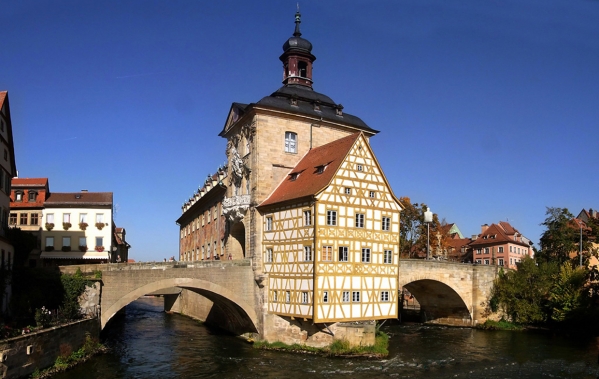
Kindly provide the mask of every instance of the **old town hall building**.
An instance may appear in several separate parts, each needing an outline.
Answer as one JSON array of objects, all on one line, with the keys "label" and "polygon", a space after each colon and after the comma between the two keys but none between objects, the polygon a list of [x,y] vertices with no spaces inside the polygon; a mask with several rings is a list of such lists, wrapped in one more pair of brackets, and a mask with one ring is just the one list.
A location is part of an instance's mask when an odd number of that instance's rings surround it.
[{"label": "old town hall building", "polygon": [[399,229],[401,205],[393,193],[368,140],[378,133],[359,118],[345,112],[343,106],[325,95],[313,90],[313,63],[312,44],[300,35],[300,15],[296,12],[295,33],[283,44],[283,86],[270,95],[250,104],[233,103],[220,136],[226,139],[227,165],[211,175],[183,206],[181,215],[177,222],[180,226],[180,260],[187,261],[251,258],[255,279],[261,289],[261,301],[268,316],[291,320],[297,319],[317,323],[398,318],[398,301]]}]

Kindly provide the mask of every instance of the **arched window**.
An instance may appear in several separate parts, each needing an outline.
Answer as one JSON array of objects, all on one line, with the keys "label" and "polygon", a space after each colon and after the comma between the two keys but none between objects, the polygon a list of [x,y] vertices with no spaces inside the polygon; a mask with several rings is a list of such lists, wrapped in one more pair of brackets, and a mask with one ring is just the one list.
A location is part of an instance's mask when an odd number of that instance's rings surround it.
[{"label": "arched window", "polygon": [[299,61],[298,64],[298,73],[300,77],[302,77],[306,78],[307,76],[307,63],[302,61]]}]

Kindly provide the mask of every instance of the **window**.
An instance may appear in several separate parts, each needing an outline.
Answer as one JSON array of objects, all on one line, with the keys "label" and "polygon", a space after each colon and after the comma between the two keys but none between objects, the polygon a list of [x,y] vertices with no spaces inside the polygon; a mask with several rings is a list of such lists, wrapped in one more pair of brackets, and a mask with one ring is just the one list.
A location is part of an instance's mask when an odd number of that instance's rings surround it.
[{"label": "window", "polygon": [[291,181],[295,181],[299,176],[299,173],[291,173],[290,175],[290,179]]},{"label": "window", "polygon": [[352,302],[359,302],[360,300],[360,292],[358,291],[353,291],[352,294]]},{"label": "window", "polygon": [[489,248],[485,248],[485,254],[489,254]]},{"label": "window", "polygon": [[480,259],[476,259],[476,263],[479,264],[483,263],[482,262],[482,260]]},{"label": "window", "polygon": [[9,224],[12,225],[16,225],[17,223],[17,214],[15,213],[10,213],[9,218]]},{"label": "window", "polygon": [[347,195],[351,195],[351,188],[349,187],[345,187],[344,189],[344,193]]},{"label": "window", "polygon": [[70,213],[64,213],[63,216],[63,223],[70,223]]},{"label": "window", "polygon": [[371,253],[371,249],[369,248],[362,248],[361,262],[364,263],[370,263]]},{"label": "window", "polygon": [[485,265],[489,265],[490,263],[489,259],[485,259],[484,262]]},{"label": "window", "polygon": [[327,225],[332,226],[336,226],[337,224],[337,212],[335,211],[327,211]]},{"label": "window", "polygon": [[266,254],[265,261],[268,262],[272,262],[273,260],[273,249],[271,248],[267,248],[266,250]]},{"label": "window", "polygon": [[343,291],[342,294],[342,302],[349,302],[350,300],[350,295],[349,291]]},{"label": "window", "polygon": [[205,258],[205,246],[201,246],[201,259],[204,260]]},{"label": "window", "polygon": [[504,251],[503,247],[499,247],[498,250],[499,253],[503,253]]},{"label": "window", "polygon": [[39,223],[39,215],[36,213],[32,213],[30,219],[30,224],[33,225],[38,225]]},{"label": "window", "polygon": [[290,291],[286,291],[285,294],[285,301],[286,303],[290,303]]},{"label": "window", "polygon": [[27,225],[28,218],[28,214],[26,213],[20,213],[20,219],[19,221],[21,225]]},{"label": "window", "polygon": [[36,195],[37,195],[35,191],[29,191],[28,194],[28,201],[31,202],[35,202],[36,200]]},{"label": "window", "polygon": [[323,246],[322,251],[322,261],[331,261],[333,260],[332,255],[332,246]]},{"label": "window", "polygon": [[304,261],[312,261],[312,251],[311,246],[304,246]]},{"label": "window", "polygon": [[323,294],[323,303],[328,303],[328,291],[324,291]]},{"label": "window", "polygon": [[311,211],[309,210],[303,212],[304,222],[304,226],[310,226],[311,224]]},{"label": "window", "polygon": [[299,61],[298,64],[298,73],[300,77],[307,77],[307,63],[303,61]]},{"label": "window", "polygon": [[389,231],[390,229],[390,217],[382,217],[382,221],[381,228],[383,231]]},{"label": "window", "polygon": [[54,237],[46,237],[45,242],[45,246],[48,247],[53,247],[54,245]]},{"label": "window", "polygon": [[392,262],[392,250],[384,250],[384,263],[387,264],[391,264]]},{"label": "window", "polygon": [[15,193],[16,199],[15,201],[20,202],[22,201],[22,195],[24,195],[20,192],[17,192]]},{"label": "window", "polygon": [[376,195],[375,191],[369,191],[369,197],[371,198],[375,198],[376,196]]},{"label": "window", "polygon": [[207,212],[206,217],[206,218],[208,225],[211,221],[211,209],[209,209],[205,212]]},{"label": "window", "polygon": [[276,295],[278,295],[277,291],[273,291],[273,302],[277,302],[278,300],[277,298],[279,297]]},{"label": "window", "polygon": [[213,212],[213,219],[215,220],[217,219],[218,211],[218,206],[215,206]]},{"label": "window", "polygon": [[71,238],[67,236],[63,236],[62,239],[62,246],[65,247],[71,247]]},{"label": "window", "polygon": [[285,152],[290,153],[297,153],[297,134],[292,132],[285,132]]},{"label": "window", "polygon": [[357,171],[363,171],[363,165],[359,164],[357,166]]},{"label": "window", "polygon": [[82,247],[87,247],[87,241],[86,237],[79,237],[79,246]]},{"label": "window", "polygon": [[98,247],[103,246],[103,237],[96,237],[95,240],[96,241],[95,246]]},{"label": "window", "polygon": [[481,254],[482,252],[482,251],[480,248],[476,250],[476,254]]},{"label": "window", "polygon": [[85,213],[80,213],[79,216],[79,222],[82,223],[87,223],[87,214]]},{"label": "window", "polygon": [[356,214],[355,217],[355,227],[359,228],[363,228],[364,226],[364,214]]},{"label": "window", "polygon": [[499,260],[498,258],[498,265],[500,266],[504,266],[504,259],[500,258]]},{"label": "window", "polygon": [[348,247],[344,246],[340,246],[338,249],[338,260],[341,262],[348,262]]},{"label": "window", "polygon": [[272,217],[267,217],[266,220],[266,231],[272,231]]},{"label": "window", "polygon": [[105,222],[103,220],[103,214],[101,213],[97,214],[96,215],[96,223],[101,223]]},{"label": "window", "polygon": [[388,302],[389,300],[389,291],[382,291],[381,294],[381,302]]},{"label": "window", "polygon": [[322,174],[324,171],[326,167],[326,165],[321,165],[316,167],[316,173],[318,174]]},{"label": "window", "polygon": [[512,246],[508,247],[510,248],[510,252],[512,252]]},{"label": "window", "polygon": [[308,293],[306,292],[302,292],[302,302],[303,304],[307,304],[308,302]]}]

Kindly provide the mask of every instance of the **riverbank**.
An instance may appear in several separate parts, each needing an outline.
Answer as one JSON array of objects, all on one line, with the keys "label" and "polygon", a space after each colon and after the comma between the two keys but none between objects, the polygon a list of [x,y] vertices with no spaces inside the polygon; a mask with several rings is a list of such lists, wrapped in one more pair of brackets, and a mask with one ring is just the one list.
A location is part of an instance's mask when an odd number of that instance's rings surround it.
[{"label": "riverbank", "polygon": [[387,357],[389,354],[388,348],[389,342],[389,337],[385,332],[378,331],[375,337],[375,345],[351,347],[348,341],[341,340],[337,340],[327,347],[321,348],[317,348],[298,344],[288,345],[281,342],[270,343],[263,341],[259,341],[253,342],[253,347],[257,349],[288,352],[293,353],[314,354],[327,357],[354,358],[358,357],[362,358],[379,359]]}]

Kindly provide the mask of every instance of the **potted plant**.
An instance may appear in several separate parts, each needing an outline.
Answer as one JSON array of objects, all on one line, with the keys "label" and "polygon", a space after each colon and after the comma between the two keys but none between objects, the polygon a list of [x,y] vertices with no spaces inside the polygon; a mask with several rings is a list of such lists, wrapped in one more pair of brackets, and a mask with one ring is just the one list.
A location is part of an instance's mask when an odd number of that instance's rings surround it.
[{"label": "potted plant", "polygon": [[103,252],[104,250],[104,246],[96,246],[95,249],[98,252]]},{"label": "potted plant", "polygon": [[54,223],[46,223],[45,226],[48,231],[51,231],[54,227]]},{"label": "potted plant", "polygon": [[98,228],[96,229],[102,230],[104,226],[104,223],[101,223],[99,222],[94,225]]},{"label": "potted plant", "polygon": [[54,251],[54,246],[46,246],[45,249],[45,251],[50,252],[50,251]]},{"label": "potted plant", "polygon": [[81,222],[80,224],[79,222],[79,226],[80,230],[86,230],[86,229],[88,226],[89,225],[85,222]]},{"label": "potted plant", "polygon": [[71,250],[71,246],[62,246],[61,250],[64,252],[70,252]]},{"label": "potted plant", "polygon": [[86,252],[88,249],[88,247],[84,245],[80,245],[82,246],[79,246],[79,250],[82,252]]},{"label": "potted plant", "polygon": [[63,229],[65,230],[69,230],[67,229],[71,228],[72,224],[69,222],[63,222]]}]

